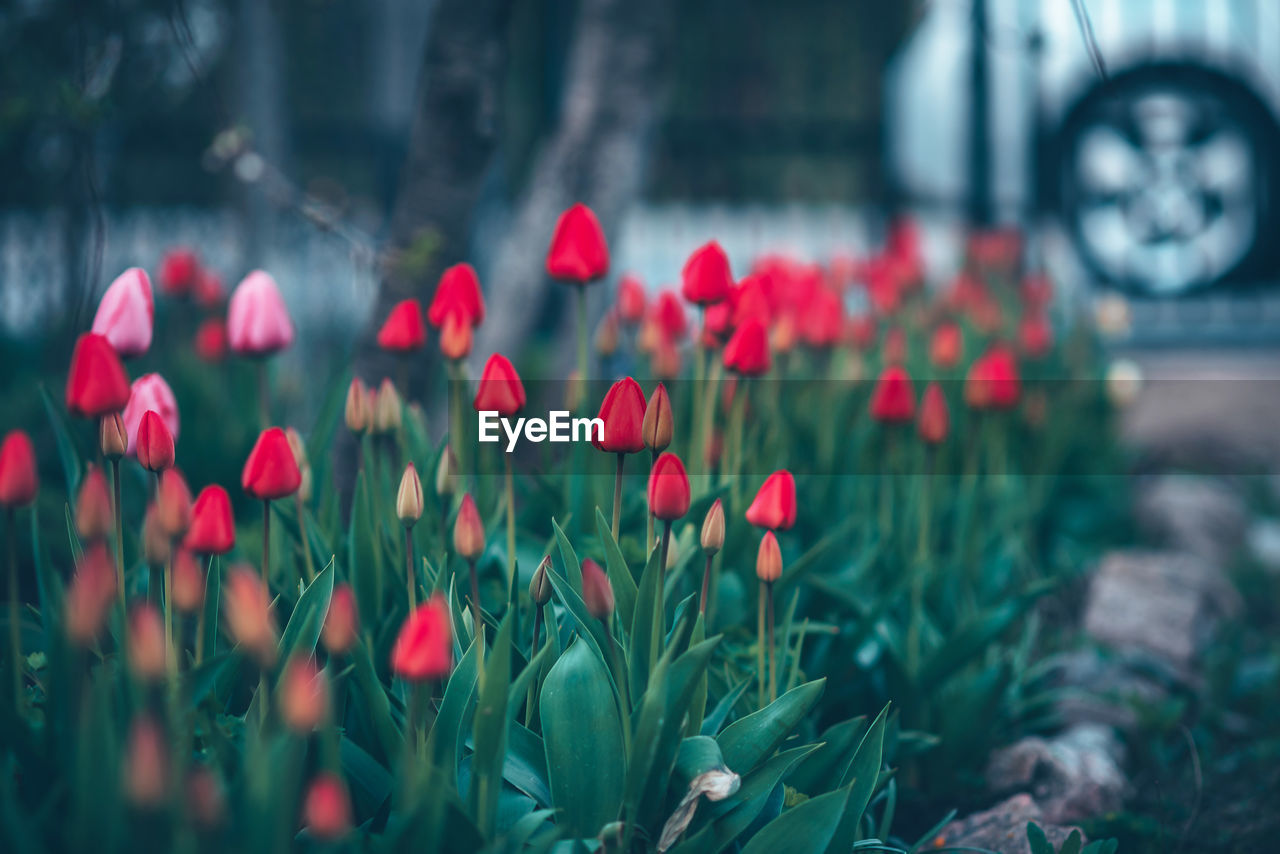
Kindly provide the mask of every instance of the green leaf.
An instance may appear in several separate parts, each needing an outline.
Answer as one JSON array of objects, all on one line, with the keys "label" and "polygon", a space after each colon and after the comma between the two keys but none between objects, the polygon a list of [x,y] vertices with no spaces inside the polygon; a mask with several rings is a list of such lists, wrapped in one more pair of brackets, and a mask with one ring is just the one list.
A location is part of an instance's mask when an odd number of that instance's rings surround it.
[{"label": "green leaf", "polygon": [[822,732],[819,738],[821,746],[795,770],[787,782],[804,794],[817,794],[839,788],[859,745],[867,732],[870,722],[865,715],[835,723]]},{"label": "green leaf", "polygon": [[402,752],[403,738],[392,717],[388,696],[375,671],[370,651],[363,641],[358,639],[356,644],[350,651],[356,681],[364,700],[364,707],[371,720],[378,745],[382,752],[382,759],[388,761],[399,758]]},{"label": "green leaf", "polygon": [[607,682],[607,672],[599,656],[580,640],[569,647],[550,670],[541,690],[540,706],[548,775],[554,804],[559,812],[558,825],[562,825],[571,837],[594,837],[603,825],[615,819],[622,798],[625,769],[621,725],[613,692]]},{"label": "green leaf", "polygon": [[885,727],[888,709],[887,704],[877,716],[851,758],[841,782],[841,787],[847,787],[849,793],[847,803],[827,850],[829,854],[847,851],[856,841],[861,818],[874,792],[880,775]]},{"label": "green leaf", "polygon": [[1030,849],[1030,854],[1055,854],[1053,847],[1040,827],[1033,822],[1028,822],[1026,829],[1027,838]]},{"label": "green leaf", "polygon": [[751,683],[751,679],[745,679],[729,690],[717,703],[710,713],[705,716],[701,728],[701,735],[715,736],[733,708]]},{"label": "green leaf", "polygon": [[638,592],[636,583],[616,541],[612,535],[611,524],[605,517],[601,509],[596,507],[596,521],[598,533],[604,546],[606,561],[606,570],[614,593],[617,618],[624,627],[629,627],[632,623]]},{"label": "green leaf", "polygon": [[216,652],[217,647],[221,578],[221,559],[215,556],[211,558],[207,567],[205,596],[203,605],[204,633],[202,653],[206,657],[213,656]]},{"label": "green leaf", "polygon": [[512,785],[542,806],[552,806],[552,797],[548,780],[544,742],[538,735],[520,724],[512,722],[509,727],[509,742],[502,775]]},{"label": "green leaf", "polygon": [[382,615],[379,570],[379,555],[368,485],[365,472],[357,473],[348,536],[348,568],[347,577],[352,581],[359,606],[361,623],[369,627],[380,625]]},{"label": "green leaf", "polygon": [[80,456],[77,452],[61,410],[55,402],[42,382],[38,387],[53,433],[57,450],[64,474],[68,496],[75,496],[82,473]]},{"label": "green leaf", "polygon": [[786,811],[755,834],[742,850],[742,854],[806,854],[827,849],[840,822],[850,795],[849,789],[845,788],[810,799]]},{"label": "green leaf", "polygon": [[632,697],[640,697],[648,684],[650,669],[658,657],[657,652],[661,647],[663,639],[655,636],[655,611],[662,606],[661,574],[658,567],[659,549],[654,548],[651,552],[641,577],[629,634],[628,665]]},{"label": "green leaf", "polygon": [[184,687],[186,691],[186,709],[191,710],[197,708],[204,698],[213,691],[228,668],[238,666],[239,658],[229,652],[208,659],[184,675]]},{"label": "green leaf", "polygon": [[[557,573],[553,566],[548,565],[547,575],[555,591],[559,596],[578,625],[578,634],[584,638],[605,665],[610,686],[616,686],[615,676],[612,672],[611,661],[613,657],[609,651],[614,642],[605,630],[603,624],[589,613],[579,593],[571,587],[571,583]],[[617,678],[625,678],[625,674],[617,674]]]},{"label": "green leaf", "polygon": [[[693,737],[700,733],[703,717],[705,713],[708,690],[708,682],[705,670],[696,683],[693,697],[691,701],[685,726],[685,736]],[[705,622],[703,613],[698,613],[690,640],[690,645],[697,645],[705,639]]]},{"label": "green leaf", "polygon": [[1079,830],[1072,830],[1060,849],[1057,854],[1081,854],[1083,840]]},{"label": "green leaf", "polygon": [[948,637],[947,642],[923,663],[916,683],[920,690],[934,690],[981,653],[1008,628],[1026,608],[1028,601],[1023,598],[1004,603],[975,618]]},{"label": "green leaf", "polygon": [[573,590],[581,596],[582,592],[582,579],[580,563],[575,551],[572,547],[563,531],[554,518],[552,522],[556,540],[561,554],[566,579],[571,583]]},{"label": "green leaf", "polygon": [[773,753],[817,702],[823,692],[826,678],[805,683],[788,692],[769,705],[733,723],[717,736],[729,768],[742,775],[749,771]]},{"label": "green leaf", "polygon": [[478,642],[474,638],[446,683],[442,701],[429,735],[429,742],[432,746],[437,765],[442,768],[450,781],[456,786],[458,778],[458,760],[463,739],[463,726],[469,709],[475,699],[476,686],[478,681],[477,659],[479,654]]},{"label": "green leaf", "polygon": [[500,625],[492,650],[485,665],[485,677],[476,708],[473,724],[474,752],[471,769],[472,779],[470,796],[472,813],[481,832],[487,838],[492,838],[495,832],[498,798],[501,788],[502,769],[506,748],[508,724],[507,709],[511,667],[513,618],[510,611]]},{"label": "green leaf", "polygon": [[296,653],[308,657],[315,651],[329,607],[334,587],[334,568],[332,560],[302,593],[292,613],[280,640],[279,648],[282,661],[286,660]]}]

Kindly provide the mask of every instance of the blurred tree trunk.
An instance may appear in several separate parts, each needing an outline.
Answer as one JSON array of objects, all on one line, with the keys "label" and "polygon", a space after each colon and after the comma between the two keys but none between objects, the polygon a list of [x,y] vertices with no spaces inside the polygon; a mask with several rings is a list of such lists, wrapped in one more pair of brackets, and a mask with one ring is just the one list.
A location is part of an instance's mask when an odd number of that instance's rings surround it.
[{"label": "blurred tree trunk", "polygon": [[[500,244],[485,281],[486,299],[495,307],[479,330],[473,357],[481,360],[496,349],[516,353],[533,331],[550,283],[542,264],[557,215],[577,200],[592,206],[609,236],[615,237],[624,210],[638,196],[661,106],[664,59],[669,51],[671,0],[580,0],[566,68],[564,90],[558,122],[535,159],[528,185],[514,210],[508,235]],[[569,309],[563,318],[571,324],[574,313]],[[599,310],[604,300],[594,299]]]}]

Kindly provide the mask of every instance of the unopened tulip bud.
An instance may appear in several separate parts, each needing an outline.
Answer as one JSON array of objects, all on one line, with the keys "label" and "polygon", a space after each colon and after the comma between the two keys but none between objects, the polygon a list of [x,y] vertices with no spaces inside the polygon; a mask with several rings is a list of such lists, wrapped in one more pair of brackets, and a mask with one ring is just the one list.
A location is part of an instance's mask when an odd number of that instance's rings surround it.
[{"label": "unopened tulip bud", "polygon": [[341,778],[335,775],[326,773],[315,779],[307,790],[304,805],[304,820],[307,831],[316,838],[325,841],[333,841],[343,838],[351,829],[351,809],[346,787]]},{"label": "unopened tulip bud", "polygon": [[321,634],[321,640],[327,652],[332,656],[340,656],[348,652],[354,644],[358,636],[359,622],[357,606],[353,589],[349,584],[343,583],[334,588]]},{"label": "unopened tulip bud", "polygon": [[402,424],[402,400],[393,383],[388,378],[384,378],[376,392],[373,423],[375,432],[382,434],[394,433],[399,430]]},{"label": "unopened tulip bud", "polygon": [[128,632],[128,658],[131,670],[138,679],[145,682],[159,681],[164,678],[166,671],[166,641],[163,620],[158,610],[149,604],[141,604],[134,607],[129,617]]},{"label": "unopened tulip bud", "polygon": [[485,546],[485,533],[483,524],[473,499],[469,493],[463,497],[455,522],[453,537],[455,551],[466,560],[473,561],[483,553]]},{"label": "unopened tulip bud", "polygon": [[253,656],[261,667],[266,668],[275,664],[277,640],[275,622],[271,612],[271,598],[268,588],[255,571],[245,566],[231,568],[223,584],[224,613],[230,635]]},{"label": "unopened tulip bud", "polygon": [[529,594],[534,603],[541,606],[549,602],[552,594],[552,587],[548,575],[548,569],[552,563],[549,555],[543,558],[530,581]]},{"label": "unopened tulip bud", "polygon": [[311,467],[308,465],[300,468],[300,473],[301,479],[297,494],[302,502],[306,503],[310,501],[313,493],[313,476]]},{"label": "unopened tulip bud", "polygon": [[653,452],[662,452],[671,444],[673,433],[673,424],[670,400],[664,385],[660,382],[652,394],[646,406],[642,429],[646,446]]},{"label": "unopened tulip bud", "polygon": [[160,520],[157,505],[153,503],[148,506],[144,519],[143,534],[144,557],[149,566],[163,566],[169,559],[171,552],[171,538],[164,528]]},{"label": "unopened tulip bud", "polygon": [[128,439],[124,423],[120,413],[111,413],[102,417],[100,424],[100,446],[103,456],[109,460],[118,460],[125,455],[128,445]]},{"label": "unopened tulip bud", "polygon": [[281,717],[287,727],[299,734],[308,734],[321,725],[326,718],[329,706],[329,683],[326,671],[318,670],[313,660],[308,657],[294,659],[289,662],[281,679],[279,690]]},{"label": "unopened tulip bud", "polygon": [[78,563],[64,599],[64,626],[68,639],[77,646],[87,647],[96,639],[104,624],[109,610],[116,597],[116,574],[113,562],[104,542],[100,541],[86,549]]},{"label": "unopened tulip bud", "polygon": [[105,476],[100,468],[91,464],[80,487],[76,503],[75,521],[77,533],[83,542],[90,542],[100,540],[108,536],[112,529],[114,519],[111,499]]},{"label": "unopened tulip bud", "polygon": [[614,595],[611,584],[604,570],[593,559],[585,558],[581,564],[583,592],[583,599],[589,613],[598,620],[606,620],[612,615],[615,605]]},{"label": "unopened tulip bud", "polygon": [[309,461],[305,443],[297,430],[292,427],[285,428],[285,435],[294,457],[296,463],[300,469],[309,465]]},{"label": "unopened tulip bud", "polygon": [[701,530],[700,541],[703,551],[709,556],[714,556],[723,546],[725,535],[725,519],[721,500],[717,498],[706,514]]},{"label": "unopened tulip bud", "polygon": [[438,461],[435,478],[435,489],[438,496],[445,498],[453,495],[455,491],[458,462],[450,447],[446,445]]},{"label": "unopened tulip bud", "polygon": [[186,793],[187,813],[200,828],[207,830],[216,828],[223,822],[226,811],[226,797],[225,788],[215,773],[207,768],[201,767],[192,771],[187,780]]},{"label": "unopened tulip bud", "polygon": [[191,523],[192,513],[192,497],[185,480],[177,469],[170,468],[165,470],[161,476],[157,506],[158,520],[162,531],[172,538],[179,539],[185,534]]},{"label": "unopened tulip bud", "polygon": [[413,464],[409,463],[405,469],[399,487],[396,503],[396,511],[398,519],[407,527],[411,527],[422,517],[424,500],[423,490],[419,477]]},{"label": "unopened tulip bud", "polygon": [[195,613],[204,605],[205,577],[191,552],[185,549],[179,549],[173,556],[173,579],[172,602],[179,610],[186,613]]},{"label": "unopened tulip bud", "polygon": [[369,430],[372,425],[372,412],[369,406],[369,394],[362,381],[358,377],[353,379],[348,391],[345,407],[345,420],[347,428],[352,432],[358,434]]},{"label": "unopened tulip bud", "polygon": [[611,357],[616,353],[619,343],[619,334],[617,317],[610,311],[605,315],[596,331],[595,340],[595,346],[598,353],[605,358]]},{"label": "unopened tulip bud", "polygon": [[158,412],[149,409],[143,415],[137,429],[135,447],[136,457],[143,467],[155,474],[173,466],[175,461],[175,445],[172,433]]},{"label": "unopened tulip bud", "polygon": [[767,583],[775,582],[780,578],[782,571],[782,559],[779,546],[773,532],[766,531],[759,548],[757,557],[756,574],[759,579]]},{"label": "unopened tulip bud", "polygon": [[136,720],[132,725],[127,744],[124,766],[124,788],[129,800],[134,806],[146,809],[154,809],[163,805],[168,795],[169,758],[166,740],[160,725],[151,717],[143,717]]},{"label": "unopened tulip bud", "polygon": [[453,312],[446,317],[441,328],[440,349],[445,358],[455,361],[463,360],[470,354],[474,340],[472,324],[458,313]]}]

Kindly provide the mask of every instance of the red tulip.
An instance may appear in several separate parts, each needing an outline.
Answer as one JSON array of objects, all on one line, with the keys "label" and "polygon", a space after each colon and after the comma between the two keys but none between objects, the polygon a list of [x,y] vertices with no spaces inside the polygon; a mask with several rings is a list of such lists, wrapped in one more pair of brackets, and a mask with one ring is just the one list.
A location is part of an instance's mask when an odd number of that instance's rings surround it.
[{"label": "red tulip", "polygon": [[774,532],[770,530],[765,532],[758,550],[756,569],[757,576],[760,581],[768,583],[776,582],[782,575],[782,556]]},{"label": "red tulip", "polygon": [[278,688],[281,719],[290,730],[301,735],[306,735],[312,732],[325,721],[329,706],[329,681],[327,671],[318,668],[313,658],[308,655],[293,658],[285,666]]},{"label": "red tulip", "polygon": [[135,452],[139,461],[147,470],[158,473],[173,466],[175,459],[175,446],[173,436],[158,413],[152,410],[147,410],[143,414],[136,432]]},{"label": "red tulip", "polygon": [[277,633],[275,620],[272,612],[270,591],[266,583],[249,566],[239,566],[231,568],[223,582],[223,613],[231,636],[238,644],[253,655],[261,666],[268,667],[275,663],[277,652]]},{"label": "red tulip", "polygon": [[820,348],[836,346],[844,330],[844,304],[839,294],[825,289],[818,289],[813,298],[800,308],[799,331],[801,338],[811,347]]},{"label": "red tulip", "polygon": [[723,361],[725,366],[743,376],[757,376],[765,374],[770,369],[771,361],[767,327],[758,317],[750,317],[739,326],[724,348]]},{"label": "red tulip", "polygon": [[603,439],[597,440],[593,435],[592,444],[601,451],[620,454],[637,453],[645,448],[643,425],[645,418],[646,399],[640,386],[632,377],[626,377],[614,383],[604,397],[598,415],[604,423]]},{"label": "red tulip", "polygon": [[469,326],[478,326],[483,322],[485,315],[485,305],[477,274],[471,264],[461,263],[444,270],[427,311],[427,320],[433,327],[442,328],[450,314],[456,315]]},{"label": "red tulip", "polygon": [[213,317],[202,321],[195,332],[194,348],[198,357],[204,361],[211,363],[220,363],[226,356],[228,347],[227,342],[227,333],[225,321],[219,317]]},{"label": "red tulip", "polygon": [[774,530],[789,530],[796,522],[797,508],[796,489],[793,475],[788,470],[779,470],[771,474],[761,486],[746,513],[746,519],[750,524]]},{"label": "red tulip", "polygon": [[1008,410],[1016,406],[1020,396],[1020,383],[1017,364],[1012,352],[1003,346],[995,346],[973,363],[966,378],[965,393],[966,404],[975,409],[991,409]]},{"label": "red tulip", "polygon": [[237,286],[230,299],[227,318],[228,339],[233,352],[245,356],[264,356],[289,347],[294,339],[294,328],[286,306],[274,280],[268,273],[258,270],[252,272]]},{"label": "red tulip", "polygon": [[713,240],[700,247],[691,254],[683,267],[681,293],[686,300],[697,305],[706,306],[720,302],[728,297],[734,282],[728,258],[719,243]]},{"label": "red tulip", "polygon": [[619,284],[617,301],[616,305],[619,319],[630,326],[639,323],[645,316],[647,293],[644,285],[637,276],[630,274],[623,276]]},{"label": "red tulip", "polygon": [[907,354],[907,342],[904,330],[896,326],[889,329],[886,334],[883,347],[883,360],[886,365],[901,365],[906,362]]},{"label": "red tulip", "polygon": [[0,448],[0,506],[11,508],[28,505],[34,501],[38,490],[39,482],[36,460],[33,446],[28,434],[21,430],[14,429],[7,433]]},{"label": "red tulip", "polygon": [[66,387],[66,402],[68,410],[74,415],[93,418],[120,411],[128,403],[131,393],[128,378],[116,352],[104,336],[90,332],[80,335],[75,345]]},{"label": "red tulip", "polygon": [[526,393],[520,378],[509,360],[500,354],[494,353],[485,364],[474,401],[474,408],[478,411],[497,411],[501,417],[511,417],[526,405]]},{"label": "red tulip", "polygon": [[408,352],[422,348],[426,341],[426,332],[420,305],[417,299],[406,299],[394,306],[377,335],[377,344],[383,349],[396,352]]},{"label": "red tulip", "polygon": [[272,427],[261,433],[244,466],[242,473],[242,487],[252,497],[262,500],[273,500],[291,495],[301,486],[301,473],[285,433],[280,427]]},{"label": "red tulip", "polygon": [[583,204],[577,203],[561,214],[556,224],[546,260],[546,272],[554,278],[581,285],[600,278],[608,272],[609,254],[602,228],[594,213]]},{"label": "red tulip", "polygon": [[581,563],[583,600],[589,613],[598,620],[606,620],[614,613],[615,599],[610,580],[599,564],[590,558],[584,558]]},{"label": "red tulip", "polygon": [[170,795],[170,772],[171,764],[166,736],[160,725],[150,716],[144,713],[132,722],[123,763],[123,785],[129,801],[136,807],[149,811],[159,809]]},{"label": "red tulip", "polygon": [[177,469],[168,468],[161,475],[158,500],[158,518],[161,528],[172,538],[181,538],[189,528],[192,514],[192,500],[189,488],[185,480]]},{"label": "red tulip", "polygon": [[342,583],[334,588],[329,607],[321,632],[321,640],[327,652],[332,656],[343,655],[351,649],[358,637],[359,625],[358,609],[353,589],[350,584]]},{"label": "red tulip", "polygon": [[447,315],[441,328],[441,333],[439,345],[442,355],[451,360],[456,361],[466,358],[470,354],[473,344],[473,327],[459,312],[452,312]]},{"label": "red tulip", "polygon": [[226,554],[235,544],[235,530],[229,496],[223,487],[213,484],[201,490],[192,507],[191,520],[184,542],[184,547],[190,551],[205,554]]},{"label": "red tulip", "polygon": [[933,381],[928,384],[922,397],[917,427],[921,439],[928,444],[938,444],[944,441],[949,431],[949,413],[946,400],[941,388],[937,382]]},{"label": "red tulip", "polygon": [[886,423],[903,423],[912,421],[915,411],[915,396],[912,381],[905,369],[896,364],[885,369],[879,378],[872,395],[870,406],[870,414],[875,420]]},{"label": "red tulip", "polygon": [[323,841],[334,841],[346,836],[351,827],[351,807],[346,787],[341,778],[335,774],[323,773],[312,782],[307,791],[304,804],[304,823],[311,836]]},{"label": "red tulip", "polygon": [[135,676],[146,683],[161,680],[166,674],[166,638],[163,618],[158,609],[149,603],[141,603],[131,607],[128,619],[126,642],[129,665]]},{"label": "red tulip", "polygon": [[1029,310],[1024,315],[1019,326],[1019,348],[1026,356],[1032,359],[1038,359],[1048,354],[1052,347],[1053,341],[1053,332],[1052,327],[1042,309]]},{"label": "red tulip", "polygon": [[757,319],[767,326],[772,322],[774,308],[767,293],[764,278],[757,274],[751,274],[744,278],[737,288],[731,293],[734,306],[733,323],[734,327],[740,327],[749,319]]},{"label": "red tulip", "polygon": [[81,482],[75,504],[75,522],[77,534],[84,542],[95,542],[104,538],[111,532],[114,522],[112,501],[105,476],[98,466],[90,464],[85,477]]},{"label": "red tulip", "polygon": [[730,297],[719,303],[707,307],[703,314],[703,334],[714,337],[716,346],[731,333],[733,326],[734,307],[732,293]]},{"label": "red tulip", "polygon": [[688,336],[689,326],[683,305],[678,295],[673,290],[663,290],[651,306],[648,315],[659,332],[673,342],[681,341]]},{"label": "red tulip", "polygon": [[963,356],[963,337],[961,328],[957,323],[950,321],[944,321],[934,329],[930,342],[930,361],[936,367],[942,369],[949,369],[955,367]]},{"label": "red tulip", "polygon": [[177,296],[184,295],[195,286],[200,270],[198,259],[194,251],[185,247],[175,247],[167,252],[162,258],[158,277],[162,292],[168,295]]},{"label": "red tulip", "polygon": [[172,597],[175,607],[186,613],[195,613],[203,606],[206,580],[203,572],[189,550],[180,549],[173,554],[173,588]]},{"label": "red tulip", "polygon": [[681,368],[681,357],[680,352],[671,338],[664,334],[660,334],[659,339],[651,354],[651,371],[656,378],[669,381],[678,378]]},{"label": "red tulip", "polygon": [[138,356],[146,353],[152,341],[154,305],[151,283],[145,271],[140,268],[134,267],[126,270],[112,282],[102,297],[92,325],[92,332],[105,336],[118,354],[125,357]]},{"label": "red tulip", "polygon": [[648,501],[651,513],[658,519],[665,521],[672,521],[683,517],[688,511],[691,498],[689,481],[682,462],[675,454],[667,452],[658,457],[652,467],[648,487]]},{"label": "red tulip", "polygon": [[453,533],[453,542],[455,551],[466,560],[473,561],[483,553],[486,539],[483,523],[473,499],[468,492],[463,498],[456,517]]},{"label": "red tulip", "polygon": [[64,599],[64,625],[68,638],[77,645],[88,646],[97,636],[105,623],[109,610],[116,595],[116,573],[113,562],[103,540],[88,546],[78,562]]},{"label": "red tulip", "polygon": [[411,681],[423,681],[440,679],[448,675],[452,662],[452,641],[450,611],[442,595],[436,594],[411,613],[399,632],[391,656],[392,671],[401,678]]},{"label": "red tulip", "polygon": [[225,299],[225,289],[222,278],[215,272],[205,269],[201,269],[196,277],[192,290],[193,296],[198,306],[207,310],[219,308]]},{"label": "red tulip", "polygon": [[148,411],[153,411],[161,420],[175,442],[179,434],[180,420],[176,399],[172,389],[159,373],[150,373],[140,377],[132,384],[130,397],[122,416],[128,438],[127,453],[133,455],[137,453],[138,434],[144,414]]}]

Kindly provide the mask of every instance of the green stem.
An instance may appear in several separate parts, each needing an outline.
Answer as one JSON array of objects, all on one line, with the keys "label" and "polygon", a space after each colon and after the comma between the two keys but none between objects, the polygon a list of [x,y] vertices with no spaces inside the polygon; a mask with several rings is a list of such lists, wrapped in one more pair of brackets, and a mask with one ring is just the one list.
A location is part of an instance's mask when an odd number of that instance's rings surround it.
[{"label": "green stem", "polygon": [[122,508],[121,503],[121,487],[119,458],[112,458],[111,463],[113,486],[113,509],[115,529],[116,569],[116,577],[118,592],[118,602],[122,625],[125,614],[126,595],[124,573]]},{"label": "green stem", "polygon": [[310,549],[306,518],[305,506],[300,493],[295,493],[296,506],[299,528],[299,535],[301,540],[308,585],[315,580],[315,574],[313,560]]},{"label": "green stem", "polygon": [[[646,560],[655,545],[655,536],[654,532],[655,526],[655,517],[651,511],[648,514],[645,545]],[[652,476],[652,468],[660,454],[654,449],[651,454],[651,468],[650,479]]]},{"label": "green stem", "polygon": [[620,707],[624,744],[624,756],[630,756],[632,739],[631,724],[632,707],[630,698],[629,679],[619,645],[615,642],[611,626],[614,616],[611,614],[601,621],[605,631],[619,694]]},{"label": "green stem", "polygon": [[705,561],[704,573],[702,581],[700,601],[700,613],[705,617],[707,611],[709,594],[709,586],[712,568],[713,555],[707,553]]},{"label": "green stem", "polygon": [[8,576],[9,620],[14,706],[17,713],[21,715],[24,704],[23,700],[22,649],[21,641],[18,572],[16,553],[17,532],[16,527],[16,510],[10,506],[7,510],[8,548]]},{"label": "green stem", "polygon": [[612,533],[615,543],[619,538],[623,478],[625,455],[619,452],[617,459],[613,500],[612,527]]},{"label": "green stem", "polygon": [[511,455],[508,451],[504,456],[505,484],[506,522],[508,562],[507,586],[509,590],[513,584],[516,567],[516,519],[514,505],[514,491]]},{"label": "green stem", "polygon": [[[195,643],[194,662],[197,667],[202,663],[204,650],[204,638],[206,627],[206,609],[202,601],[197,617]],[[206,575],[206,590],[208,586],[208,575],[214,571],[214,554],[209,554]]]},{"label": "green stem", "polygon": [[765,630],[766,611],[765,600],[765,583],[761,581],[758,588],[757,617],[757,672],[758,694],[758,708],[763,708],[765,704],[766,689]]},{"label": "green stem", "polygon": [[412,526],[405,526],[406,576],[409,613],[412,614],[416,609],[416,588],[413,555]]},{"label": "green stem", "polygon": [[266,358],[261,358],[256,361],[257,385],[260,428],[264,430],[270,425],[269,398]]},{"label": "green stem", "polygon": [[[585,286],[578,287],[577,308],[578,342],[577,355],[578,381],[582,383],[586,382],[589,355],[588,342],[588,331],[587,294]],[[578,395],[575,390],[574,400],[581,405],[583,401],[583,396]]]},{"label": "green stem", "polygon": [[775,642],[775,624],[773,586],[773,582],[766,582],[765,586],[769,676],[769,699],[772,704],[777,698],[777,656]]},{"label": "green stem", "polygon": [[269,500],[263,500],[263,539],[261,573],[262,580],[269,585],[270,581],[270,504]]},{"label": "green stem", "polygon": [[664,525],[659,553],[659,570],[653,621],[654,635],[652,641],[650,653],[650,673],[656,666],[660,652],[665,644],[665,577],[672,523],[670,520],[664,520]]}]

